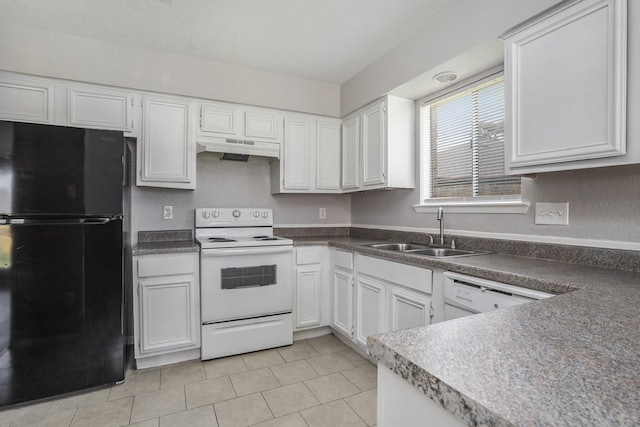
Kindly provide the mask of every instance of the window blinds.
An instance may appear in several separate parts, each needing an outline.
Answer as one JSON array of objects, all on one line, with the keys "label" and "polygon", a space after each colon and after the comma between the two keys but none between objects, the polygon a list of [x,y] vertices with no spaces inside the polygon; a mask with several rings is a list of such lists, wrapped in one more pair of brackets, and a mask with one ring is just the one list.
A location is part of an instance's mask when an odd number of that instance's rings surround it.
[{"label": "window blinds", "polygon": [[463,198],[474,197],[520,195],[520,177],[504,176],[504,79],[500,77],[426,106],[424,110],[425,116],[423,121],[430,143],[430,180],[430,198]]}]

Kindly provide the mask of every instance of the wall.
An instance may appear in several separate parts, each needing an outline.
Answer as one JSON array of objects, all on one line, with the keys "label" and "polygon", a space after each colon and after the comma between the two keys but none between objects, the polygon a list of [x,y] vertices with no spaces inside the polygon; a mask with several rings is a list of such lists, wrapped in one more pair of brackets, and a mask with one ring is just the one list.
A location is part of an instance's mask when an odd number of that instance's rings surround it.
[{"label": "wall", "polygon": [[[449,214],[445,213],[447,230],[453,233],[480,235],[491,233],[499,233],[494,237],[518,238],[574,244],[640,249],[640,221],[637,216],[640,203],[640,165],[633,165],[585,170],[540,174],[534,179],[527,178],[523,180],[522,197],[532,203],[527,214]],[[439,228],[435,214],[416,214],[411,205],[419,203],[419,189],[364,193],[352,195],[352,224],[371,227],[380,226],[391,228],[406,227],[435,231]],[[640,145],[640,121],[632,119],[640,116],[640,30],[640,2],[628,2],[628,21],[627,144],[636,147]],[[365,70],[354,80],[343,86],[343,107],[349,94],[356,92],[358,100],[407,77],[401,70],[373,86],[370,81],[370,72],[389,65],[384,60],[390,58],[404,59],[409,53],[403,48]],[[543,226],[534,224],[534,202],[569,202],[569,226]],[[437,59],[441,48],[430,43],[427,50],[423,49],[423,56],[431,58],[432,48]],[[511,8],[523,8],[528,15],[532,12],[530,2],[515,2]],[[504,27],[507,9],[503,9],[498,20]],[[454,32],[458,22],[446,21]],[[416,154],[416,170],[419,171],[418,148]],[[451,40],[447,35],[447,42],[457,40],[454,33]],[[512,9],[511,16],[521,15]],[[551,2],[539,2],[541,7]],[[460,39],[454,46],[462,46]],[[478,2],[485,8],[487,2]]]},{"label": "wall", "polygon": [[18,25],[0,20],[0,70],[11,71],[115,86],[255,105],[339,117],[339,105],[340,89],[337,85],[268,72],[191,57],[167,53],[121,44],[107,42]]},{"label": "wall", "polygon": [[[217,160],[212,155],[204,154],[197,158],[197,187],[195,191],[140,187],[132,187],[132,244],[136,243],[138,230],[194,229],[194,207],[249,207],[272,208],[276,225],[281,226],[304,225],[327,225],[346,226],[350,225],[351,195],[318,195],[290,194],[272,195],[270,183],[270,165],[266,163],[247,163]],[[163,205],[173,205],[174,220],[162,220],[162,209]],[[328,215],[325,220],[318,220],[319,207],[325,207]]]},{"label": "wall", "polygon": [[343,116],[430,70],[458,55],[481,45],[487,41],[496,38],[508,29],[557,3],[559,0],[529,0],[525,1],[501,0],[457,0],[446,2],[446,6],[429,21],[424,22],[423,30],[343,84],[341,88],[341,112]]}]

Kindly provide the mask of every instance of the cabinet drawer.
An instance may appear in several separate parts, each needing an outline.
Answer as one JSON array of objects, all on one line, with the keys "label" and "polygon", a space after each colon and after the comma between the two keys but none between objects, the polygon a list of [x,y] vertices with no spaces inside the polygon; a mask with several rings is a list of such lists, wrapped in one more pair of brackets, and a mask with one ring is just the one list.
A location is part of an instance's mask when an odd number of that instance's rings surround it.
[{"label": "cabinet drawer", "polygon": [[432,271],[427,269],[367,256],[359,256],[358,261],[358,273],[366,274],[377,278],[422,292],[432,294]]},{"label": "cabinet drawer", "polygon": [[306,248],[296,248],[296,265],[319,264],[321,263],[321,248],[317,247],[310,247]]},{"label": "cabinet drawer", "polygon": [[336,250],[334,254],[334,266],[350,270],[353,270],[353,253],[339,250]]},{"label": "cabinet drawer", "polygon": [[146,277],[172,275],[187,274],[194,274],[196,271],[196,257],[192,254],[172,254],[168,255],[154,255],[138,258],[138,277]]}]

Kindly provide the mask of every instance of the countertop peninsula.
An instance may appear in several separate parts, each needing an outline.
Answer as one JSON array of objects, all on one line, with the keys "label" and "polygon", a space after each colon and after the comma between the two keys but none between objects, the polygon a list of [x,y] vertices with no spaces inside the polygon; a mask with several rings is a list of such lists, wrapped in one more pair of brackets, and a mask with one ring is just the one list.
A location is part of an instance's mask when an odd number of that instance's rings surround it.
[{"label": "countertop peninsula", "polygon": [[373,358],[409,382],[469,425],[639,425],[640,416],[640,273],[516,256],[493,254],[443,260],[389,252],[360,246],[373,240],[353,237],[294,237],[295,245],[324,244],[430,268],[437,268],[559,294],[549,299],[422,327],[377,335],[369,338],[368,349]]}]

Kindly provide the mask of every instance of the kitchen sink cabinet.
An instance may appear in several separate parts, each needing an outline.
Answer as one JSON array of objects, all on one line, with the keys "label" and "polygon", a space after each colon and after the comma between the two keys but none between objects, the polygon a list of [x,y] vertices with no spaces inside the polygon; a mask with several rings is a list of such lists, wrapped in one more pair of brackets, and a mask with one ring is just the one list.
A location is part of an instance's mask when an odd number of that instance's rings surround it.
[{"label": "kitchen sink cabinet", "polygon": [[195,170],[196,152],[194,136],[195,126],[194,102],[186,98],[151,95],[144,95],[143,100],[144,122],[142,136],[137,148],[137,186],[144,186],[187,189],[196,189]]},{"label": "kitchen sink cabinet", "polygon": [[343,122],[343,171],[342,187],[344,192],[350,192],[389,188],[415,188],[415,156],[414,101],[392,96],[388,96],[346,117]]},{"label": "kitchen sink cabinet", "polygon": [[294,331],[329,325],[329,318],[330,292],[326,278],[325,269],[328,256],[328,247],[318,246],[300,247],[295,249],[296,265],[294,295]]},{"label": "kitchen sink cabinet", "polygon": [[134,325],[135,355],[138,368],[147,367],[199,357],[200,338],[199,283],[199,260],[198,253],[177,254],[147,255],[135,257],[133,263],[134,273]]},{"label": "kitchen sink cabinet", "polygon": [[433,298],[441,297],[438,286],[434,287],[432,270],[342,250],[333,249],[333,328],[364,348],[368,336],[384,332],[427,325],[434,319]]},{"label": "kitchen sink cabinet", "polygon": [[559,7],[520,25],[503,36],[505,49],[505,107],[506,169],[508,174],[524,174],[604,166],[637,162],[627,153],[626,136],[626,121],[627,95],[626,0],[590,0],[564,3]]},{"label": "kitchen sink cabinet", "polygon": [[332,119],[306,115],[289,115],[284,116],[284,136],[280,159],[272,163],[272,193],[340,193],[340,129],[341,121]]}]

